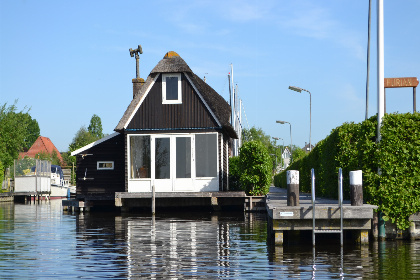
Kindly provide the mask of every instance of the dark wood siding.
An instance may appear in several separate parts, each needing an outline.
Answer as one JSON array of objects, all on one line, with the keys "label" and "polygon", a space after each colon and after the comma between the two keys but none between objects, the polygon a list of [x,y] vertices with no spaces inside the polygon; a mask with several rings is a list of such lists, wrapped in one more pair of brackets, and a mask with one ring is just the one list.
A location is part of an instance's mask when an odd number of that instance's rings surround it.
[{"label": "dark wood siding", "polygon": [[227,190],[228,188],[228,168],[229,170],[228,163],[228,150],[226,150],[226,144],[228,143],[229,139],[224,134],[223,137],[223,150],[221,158],[222,158],[223,164],[223,171],[222,169],[223,177],[223,183],[222,181],[223,186],[223,190]]},{"label": "dark wood siding", "polygon": [[[102,194],[113,196],[115,192],[125,192],[125,157],[124,134],[119,134],[83,152],[82,153],[86,156],[77,155],[76,184],[76,196]],[[97,170],[97,161],[114,161],[114,170]],[[82,180],[85,176],[85,171],[87,180]]]},{"label": "dark wood siding", "polygon": [[203,128],[213,128],[218,127],[217,123],[212,116],[193,88],[183,73],[181,76],[182,100],[182,104],[162,104],[162,76],[161,73],[128,126],[126,130],[148,130],[146,129],[154,130]]}]

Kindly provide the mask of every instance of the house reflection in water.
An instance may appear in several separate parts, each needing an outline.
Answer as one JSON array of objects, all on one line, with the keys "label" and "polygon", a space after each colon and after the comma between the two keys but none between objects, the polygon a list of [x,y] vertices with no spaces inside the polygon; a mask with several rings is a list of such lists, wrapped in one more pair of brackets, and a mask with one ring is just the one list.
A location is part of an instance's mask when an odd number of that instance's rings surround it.
[{"label": "house reflection in water", "polygon": [[[128,276],[133,277],[146,276],[164,278],[168,277],[187,276],[198,277],[207,275],[209,272],[213,275],[225,275],[223,267],[229,267],[229,261],[230,245],[229,238],[229,224],[219,224],[217,216],[212,216],[210,221],[206,220],[158,219],[151,218],[133,219],[128,221],[126,233],[127,248]],[[232,275],[232,271],[229,271],[228,274]]]}]

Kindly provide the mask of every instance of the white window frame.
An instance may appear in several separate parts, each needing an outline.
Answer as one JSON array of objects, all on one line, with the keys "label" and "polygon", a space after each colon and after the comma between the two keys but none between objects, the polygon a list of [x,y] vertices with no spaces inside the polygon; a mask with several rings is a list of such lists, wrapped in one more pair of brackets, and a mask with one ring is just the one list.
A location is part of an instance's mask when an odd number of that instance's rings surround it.
[{"label": "white window frame", "polygon": [[[97,161],[97,170],[114,170],[114,161]],[[99,165],[105,163],[111,163],[112,165],[112,167],[99,167],[101,166]]]},{"label": "white window frame", "polygon": [[[181,76],[181,73],[171,73],[169,74],[162,74],[162,103],[165,104],[182,104]],[[177,77],[178,79],[178,99],[176,100],[167,100],[166,97],[166,78],[168,77]]]}]

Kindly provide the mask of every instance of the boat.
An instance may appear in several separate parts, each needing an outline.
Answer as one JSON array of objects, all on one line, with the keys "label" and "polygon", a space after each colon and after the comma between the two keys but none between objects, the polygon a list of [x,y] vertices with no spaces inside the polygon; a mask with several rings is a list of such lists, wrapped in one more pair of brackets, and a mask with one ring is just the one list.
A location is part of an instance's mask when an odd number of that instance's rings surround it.
[{"label": "boat", "polygon": [[62,198],[69,197],[71,192],[71,188],[68,181],[64,179],[64,175],[61,167],[57,165],[51,165],[51,192],[50,197],[53,198]]}]

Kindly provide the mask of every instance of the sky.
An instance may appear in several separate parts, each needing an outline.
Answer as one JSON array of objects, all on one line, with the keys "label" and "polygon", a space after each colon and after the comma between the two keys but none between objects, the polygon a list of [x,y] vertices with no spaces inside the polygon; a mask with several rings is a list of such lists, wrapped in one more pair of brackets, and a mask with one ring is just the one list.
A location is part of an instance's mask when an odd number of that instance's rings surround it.
[{"label": "sky", "polygon": [[[101,118],[104,133],[112,134],[132,98],[132,80],[136,74],[136,64],[128,50],[141,45],[144,53],[140,55],[140,76],[146,79],[150,72],[169,50],[177,52],[197,75],[203,78],[225,99],[229,100],[228,75],[233,65],[233,77],[244,106],[243,128],[258,127],[272,137],[282,138],[278,144],[290,145],[290,125],[278,124],[276,120],[291,122],[293,144],[302,147],[310,140],[310,98],[307,92],[299,93],[289,90],[288,86],[296,86],[311,91],[311,143],[315,144],[329,135],[332,129],[346,122],[360,122],[365,119],[366,107],[367,44],[368,32],[368,1],[354,0],[291,1],[275,0],[171,1],[86,1],[0,0],[0,104],[13,105],[16,99],[18,110],[30,109],[29,114],[39,122],[41,135],[50,138],[60,152],[67,151],[77,131],[83,126],[87,127],[94,113]],[[420,77],[420,37],[418,33],[420,25],[420,0],[390,1],[384,0],[385,77]],[[377,114],[376,1],[372,1],[371,41],[368,115]],[[387,89],[386,101],[387,112],[413,112],[412,88]],[[417,112],[420,107],[420,92],[417,98]]]}]

